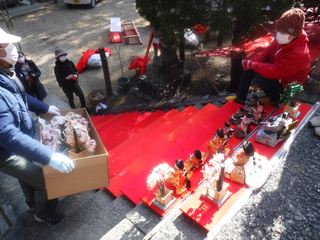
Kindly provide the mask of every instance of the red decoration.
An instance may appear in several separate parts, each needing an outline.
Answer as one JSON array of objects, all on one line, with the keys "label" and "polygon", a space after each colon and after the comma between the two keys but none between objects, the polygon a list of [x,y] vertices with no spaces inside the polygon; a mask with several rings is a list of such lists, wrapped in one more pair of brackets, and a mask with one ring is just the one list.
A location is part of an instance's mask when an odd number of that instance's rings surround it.
[{"label": "red decoration", "polygon": [[[140,75],[144,74],[144,73],[146,70],[145,66],[148,64],[150,60],[150,59],[148,56],[145,62],[145,57],[139,57],[134,59],[133,59],[130,64],[128,68],[129,69],[136,69],[136,72]],[[141,67],[143,67],[144,65],[144,68]]]},{"label": "red decoration", "polygon": [[203,34],[207,32],[208,31],[208,27],[206,27],[200,24],[198,24],[193,27],[193,32],[196,34]]}]

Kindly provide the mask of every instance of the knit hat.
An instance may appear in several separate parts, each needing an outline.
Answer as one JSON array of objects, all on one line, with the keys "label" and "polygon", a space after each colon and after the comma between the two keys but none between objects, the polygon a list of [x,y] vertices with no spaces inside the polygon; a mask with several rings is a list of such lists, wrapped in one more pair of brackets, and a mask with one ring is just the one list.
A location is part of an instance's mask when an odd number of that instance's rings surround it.
[{"label": "knit hat", "polygon": [[275,30],[280,32],[283,33],[287,33],[292,35],[296,37],[300,36],[305,23],[305,15],[303,11],[301,9],[297,8],[293,8],[282,14],[282,16],[278,20],[275,25]]},{"label": "knit hat", "polygon": [[63,49],[61,47],[57,47],[59,48],[55,49],[55,57],[56,59],[60,57],[60,56],[67,55],[67,52]]}]

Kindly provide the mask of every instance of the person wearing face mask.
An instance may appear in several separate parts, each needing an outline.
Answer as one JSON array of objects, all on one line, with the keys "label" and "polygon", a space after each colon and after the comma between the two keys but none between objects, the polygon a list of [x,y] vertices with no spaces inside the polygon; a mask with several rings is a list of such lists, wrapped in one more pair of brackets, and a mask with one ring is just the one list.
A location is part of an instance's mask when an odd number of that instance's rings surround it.
[{"label": "person wearing face mask", "polygon": [[17,178],[25,198],[27,206],[29,211],[33,211],[35,220],[39,222],[43,222],[51,226],[56,224],[64,218],[63,214],[59,213],[55,211],[58,203],[58,199],[48,200],[41,165],[48,165],[63,173],[69,173],[74,169],[74,165],[73,161],[64,155],[55,151],[39,142],[35,138],[35,123],[29,111],[37,113],[47,113],[55,115],[60,115],[58,108],[47,104],[35,98],[24,92],[23,86],[15,74],[12,67],[18,59],[18,52],[14,44],[20,41],[20,37],[7,33],[0,28],[0,127],[0,172],[10,175]]},{"label": "person wearing face mask", "polygon": [[41,101],[47,96],[47,92],[42,84],[39,79],[41,72],[37,66],[34,62],[34,61],[26,59],[26,58],[23,52],[19,51],[18,54],[18,59],[16,64],[15,65],[15,71],[17,76],[23,84],[26,92],[27,93],[32,96],[35,97]]},{"label": "person wearing face mask", "polygon": [[81,108],[86,108],[86,104],[83,92],[79,84],[78,80],[79,74],[76,67],[72,61],[68,59],[67,58],[67,53],[63,48],[59,47],[54,51],[56,60],[54,70],[57,82],[62,89],[68,99],[70,107],[73,109],[76,108],[74,101],[74,97],[73,94],[77,94],[75,95],[79,97]]},{"label": "person wearing face mask", "polygon": [[288,84],[295,81],[299,84],[303,85],[307,79],[311,63],[308,45],[308,39],[307,35],[303,29],[305,21],[305,14],[301,9],[293,8],[282,14],[282,16],[275,22],[275,29],[276,33],[275,38],[265,50],[260,53],[253,59],[246,59],[241,62],[244,70],[241,77],[239,87],[236,96],[230,96],[225,99],[228,100],[232,100],[245,105],[249,88],[253,79],[254,79],[270,100],[271,104],[276,105],[280,99],[280,95]]}]

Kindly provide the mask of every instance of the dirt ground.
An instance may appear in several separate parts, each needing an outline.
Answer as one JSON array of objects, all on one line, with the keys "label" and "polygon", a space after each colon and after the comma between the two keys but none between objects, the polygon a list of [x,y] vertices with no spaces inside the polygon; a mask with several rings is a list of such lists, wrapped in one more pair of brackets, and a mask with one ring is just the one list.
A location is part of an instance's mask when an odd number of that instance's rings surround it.
[{"label": "dirt ground", "polygon": [[[55,62],[54,49],[59,46],[63,47],[68,53],[68,58],[77,64],[83,53],[89,49],[95,50],[101,47],[110,48],[113,53],[108,59],[108,64],[113,91],[117,96],[118,92],[117,78],[121,77],[121,70],[118,56],[115,53],[116,48],[120,50],[120,54],[123,65],[124,75],[132,79],[135,77],[135,70],[128,70],[128,66],[132,60],[140,56],[144,56],[146,51],[151,29],[148,21],[146,21],[136,12],[134,0],[112,1],[114,0],[100,0],[95,8],[90,9],[85,6],[76,6],[68,9],[61,0],[56,4],[50,1],[42,3],[47,7],[43,10],[21,16],[15,17],[13,20],[15,30],[15,34],[22,37],[20,44],[22,51],[26,54],[28,59],[33,59],[42,72],[41,80],[45,86],[47,90],[52,92],[62,99],[67,102],[67,99],[62,91],[58,86],[53,71]],[[192,82],[190,86],[180,97],[187,97],[198,95],[215,94],[215,90],[208,79],[217,77],[218,81],[215,83],[221,90],[225,87],[229,80],[230,59],[217,57],[198,57],[197,59],[205,70],[204,72],[187,49],[186,54],[185,69],[191,71],[192,75]],[[138,29],[143,44],[128,45],[125,40],[121,43],[109,43],[110,17],[120,17],[122,23],[133,21]],[[100,89],[104,90],[106,87],[102,68],[86,68],[80,75],[79,82],[86,97],[93,91]],[[208,42],[204,44],[204,50],[213,48],[214,43]],[[149,57],[153,57],[153,48],[150,49]],[[0,27],[7,29],[2,20]],[[79,105],[78,101],[75,105]]]}]

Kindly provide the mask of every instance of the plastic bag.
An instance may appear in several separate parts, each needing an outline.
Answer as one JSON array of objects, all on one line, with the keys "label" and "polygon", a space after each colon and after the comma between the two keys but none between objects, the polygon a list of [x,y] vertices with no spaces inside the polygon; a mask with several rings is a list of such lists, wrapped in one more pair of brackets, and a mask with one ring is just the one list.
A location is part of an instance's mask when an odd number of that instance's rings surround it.
[{"label": "plastic bag", "polygon": [[88,60],[87,65],[89,67],[101,67],[102,65],[100,57],[100,54],[93,54],[93,56],[92,54]]},{"label": "plastic bag", "polygon": [[184,36],[186,40],[185,43],[186,41],[186,45],[191,45],[189,46],[197,47],[199,43],[199,41],[197,37],[192,31],[188,29],[184,34]]}]

